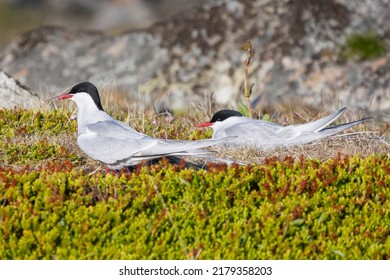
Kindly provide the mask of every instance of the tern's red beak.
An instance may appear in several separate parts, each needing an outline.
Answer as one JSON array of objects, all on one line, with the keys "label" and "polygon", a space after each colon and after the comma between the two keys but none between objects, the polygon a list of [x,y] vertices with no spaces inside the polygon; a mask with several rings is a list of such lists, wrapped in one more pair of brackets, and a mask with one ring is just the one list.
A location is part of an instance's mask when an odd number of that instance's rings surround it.
[{"label": "tern's red beak", "polygon": [[204,122],[202,123],[197,125],[198,128],[204,127],[208,127],[214,125],[210,122]]},{"label": "tern's red beak", "polygon": [[63,93],[63,94],[53,97],[52,100],[61,100],[71,98],[73,97],[73,94],[67,93]]}]

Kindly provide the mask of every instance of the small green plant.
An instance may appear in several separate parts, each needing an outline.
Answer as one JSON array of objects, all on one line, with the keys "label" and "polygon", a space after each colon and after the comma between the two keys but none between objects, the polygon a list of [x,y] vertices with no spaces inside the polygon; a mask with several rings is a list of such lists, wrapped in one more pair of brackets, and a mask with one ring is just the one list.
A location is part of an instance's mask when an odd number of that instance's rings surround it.
[{"label": "small green plant", "polygon": [[340,57],[341,61],[354,60],[367,60],[375,58],[382,56],[386,53],[386,49],[384,44],[380,37],[371,32],[367,32],[362,34],[355,34],[348,38],[345,46],[342,47]]},{"label": "small green plant", "polygon": [[240,101],[238,103],[238,110],[243,116],[248,117],[249,117],[250,111],[246,105]]}]

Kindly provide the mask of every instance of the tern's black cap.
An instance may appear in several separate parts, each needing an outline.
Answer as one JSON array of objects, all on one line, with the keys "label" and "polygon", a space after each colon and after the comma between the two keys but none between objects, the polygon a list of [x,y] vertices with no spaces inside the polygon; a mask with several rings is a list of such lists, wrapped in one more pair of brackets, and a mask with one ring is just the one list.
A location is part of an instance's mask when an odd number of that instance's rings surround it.
[{"label": "tern's black cap", "polygon": [[104,111],[103,107],[102,107],[98,91],[96,87],[91,83],[87,81],[76,84],[69,92],[71,94],[81,93],[79,92],[84,92],[90,95],[96,105],[99,110]]},{"label": "tern's black cap", "polygon": [[223,121],[229,118],[230,117],[240,117],[244,116],[239,112],[234,110],[221,110],[217,112],[216,112],[212,118],[210,122],[210,123],[214,123],[218,121]]}]

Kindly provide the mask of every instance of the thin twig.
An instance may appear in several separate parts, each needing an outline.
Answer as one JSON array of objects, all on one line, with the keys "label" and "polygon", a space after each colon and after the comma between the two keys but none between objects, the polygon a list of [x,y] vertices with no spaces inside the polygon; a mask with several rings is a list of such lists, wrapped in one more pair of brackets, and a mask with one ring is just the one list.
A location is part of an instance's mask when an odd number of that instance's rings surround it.
[{"label": "thin twig", "polygon": [[242,50],[247,51],[247,55],[248,55],[244,62],[245,75],[244,80],[244,94],[247,101],[248,113],[249,117],[252,118],[252,111],[250,98],[254,84],[252,83],[248,89],[248,70],[250,62],[253,57],[255,52],[253,51],[251,41],[246,41],[248,42],[243,43],[241,47]]}]

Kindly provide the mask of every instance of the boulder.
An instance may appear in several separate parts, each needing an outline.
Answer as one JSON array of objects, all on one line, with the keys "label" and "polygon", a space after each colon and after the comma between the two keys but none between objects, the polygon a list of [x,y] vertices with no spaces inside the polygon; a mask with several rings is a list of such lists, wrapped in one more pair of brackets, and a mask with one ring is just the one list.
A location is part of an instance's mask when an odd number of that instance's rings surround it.
[{"label": "boulder", "polygon": [[147,105],[156,107],[162,102],[174,109],[185,109],[195,102],[213,94],[215,102],[227,107],[236,107],[242,96],[245,53],[239,48],[244,41],[251,41],[256,54],[249,67],[249,82],[254,84],[252,100],[256,100],[259,107],[272,106],[283,104],[318,107],[331,111],[344,106],[375,111],[390,111],[389,85],[390,79],[390,57],[388,49],[380,57],[369,59],[340,59],[340,54],[351,36],[372,32],[382,40],[390,37],[389,5],[380,0],[364,0],[360,1],[332,0],[279,1],[265,0],[209,0],[193,11],[183,13],[169,21],[158,23],[148,28],[115,35],[56,27],[45,27],[22,34],[7,49],[0,62],[0,67],[33,89],[45,87],[53,90],[53,94],[82,80],[90,80],[99,86],[108,85],[126,92],[128,96],[140,100]]},{"label": "boulder", "polygon": [[4,72],[0,71],[0,108],[15,108],[13,107],[21,108],[36,108],[40,103],[38,96],[30,91],[28,88],[22,85],[17,81]]}]

